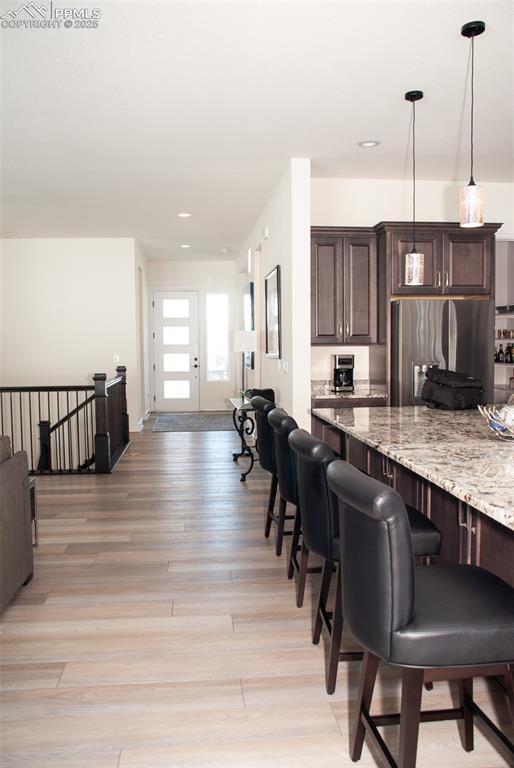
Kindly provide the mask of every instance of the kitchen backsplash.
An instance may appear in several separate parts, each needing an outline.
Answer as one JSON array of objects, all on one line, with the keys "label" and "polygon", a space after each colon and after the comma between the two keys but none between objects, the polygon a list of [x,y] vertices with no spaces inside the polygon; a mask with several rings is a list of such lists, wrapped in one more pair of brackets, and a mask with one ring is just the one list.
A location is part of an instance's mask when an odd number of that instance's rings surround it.
[{"label": "kitchen backsplash", "polygon": [[355,358],[354,378],[360,380],[385,381],[385,345],[365,346],[313,346],[311,348],[311,380],[331,380],[333,371],[332,354],[353,354]]}]

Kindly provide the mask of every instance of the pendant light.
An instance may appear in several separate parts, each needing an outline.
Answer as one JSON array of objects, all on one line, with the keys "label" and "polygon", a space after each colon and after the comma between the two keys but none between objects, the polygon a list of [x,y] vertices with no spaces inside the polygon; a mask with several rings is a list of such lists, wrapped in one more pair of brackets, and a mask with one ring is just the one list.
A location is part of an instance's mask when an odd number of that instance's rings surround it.
[{"label": "pendant light", "polygon": [[471,39],[471,98],[470,121],[470,180],[467,186],[461,188],[460,193],[460,227],[469,228],[482,226],[484,222],[483,209],[483,192],[482,188],[476,185],[473,177],[474,163],[474,38],[484,32],[486,24],[482,21],[473,21],[465,24],[461,29],[461,34],[465,37]]},{"label": "pendant light", "polygon": [[415,125],[416,113],[415,109],[416,101],[423,99],[423,92],[418,90],[405,92],[405,99],[412,103],[412,178],[413,182],[412,191],[412,247],[411,251],[405,254],[405,284],[411,286],[424,285],[424,254],[417,251],[416,246],[416,160]]}]

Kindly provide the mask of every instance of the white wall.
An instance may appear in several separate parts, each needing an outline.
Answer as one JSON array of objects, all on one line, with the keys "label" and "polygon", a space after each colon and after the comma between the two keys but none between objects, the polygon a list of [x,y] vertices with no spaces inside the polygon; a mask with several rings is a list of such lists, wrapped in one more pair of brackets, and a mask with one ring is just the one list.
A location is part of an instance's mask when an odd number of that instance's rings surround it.
[{"label": "white wall", "polygon": [[[281,406],[296,419],[301,427],[310,428],[310,195],[310,160],[297,158],[291,160],[272,194],[271,198],[245,242],[237,260],[239,273],[245,269],[248,249],[261,251],[260,264],[240,278],[240,296],[247,281],[254,280],[257,309],[256,322],[259,349],[256,355],[256,373],[249,381],[257,386],[272,387]],[[265,357],[264,276],[278,264],[281,269],[281,310],[282,356],[280,360]]]},{"label": "white wall", "polygon": [[[207,293],[228,293],[230,302],[230,320],[229,339],[230,349],[232,344],[232,331],[237,325],[236,265],[234,261],[156,261],[147,263],[147,284],[150,291],[154,289],[185,290],[198,291],[199,295],[200,406],[201,410],[225,410],[230,408],[229,398],[237,392],[236,378],[240,363],[240,356],[231,355],[230,378],[228,382],[207,382],[206,377],[207,366],[206,349],[206,337],[207,319],[205,314],[206,298]],[[153,382],[150,387],[153,391]]]},{"label": "white wall", "polygon": [[[373,226],[381,221],[410,221],[412,216],[412,186],[410,180],[391,179],[312,178],[312,226]],[[416,182],[416,217],[418,221],[459,221],[459,190],[462,184],[445,181],[427,181],[421,180]],[[503,222],[497,234],[497,240],[514,240],[514,184],[489,182],[481,185],[484,190],[485,219],[489,222]]]},{"label": "white wall", "polygon": [[137,337],[135,241],[131,238],[5,239],[2,243],[0,290],[0,380],[3,385],[89,384],[94,372],[106,372],[109,378],[115,374],[114,355],[119,355],[119,364],[128,366],[128,405],[131,429],[136,429],[141,416]]}]

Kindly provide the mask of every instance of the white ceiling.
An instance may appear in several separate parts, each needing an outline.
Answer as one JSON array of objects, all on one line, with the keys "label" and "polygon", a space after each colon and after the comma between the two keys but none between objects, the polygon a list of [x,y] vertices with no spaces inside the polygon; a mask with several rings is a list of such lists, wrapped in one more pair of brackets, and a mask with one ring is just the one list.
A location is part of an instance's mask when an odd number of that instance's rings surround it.
[{"label": "white ceiling", "polygon": [[[238,250],[268,198],[289,157],[312,157],[315,176],[402,178],[408,171],[406,156],[411,108],[402,97],[406,90],[422,88],[426,97],[417,107],[418,178],[468,180],[468,111],[463,114],[469,43],[459,34],[462,23],[479,18],[487,23],[486,33],[476,40],[476,179],[506,181],[513,180],[513,6],[511,2],[214,2],[122,2],[90,3],[103,11],[98,30],[3,30],[3,216],[2,231],[20,236],[132,236],[138,238],[148,259],[230,258]],[[370,138],[382,141],[375,150],[361,150],[355,143]],[[0,1],[2,13],[20,3]],[[190,210],[194,217],[181,221],[176,213]],[[184,241],[192,245],[188,251],[179,248]],[[79,0],[73,6],[89,5]]]}]

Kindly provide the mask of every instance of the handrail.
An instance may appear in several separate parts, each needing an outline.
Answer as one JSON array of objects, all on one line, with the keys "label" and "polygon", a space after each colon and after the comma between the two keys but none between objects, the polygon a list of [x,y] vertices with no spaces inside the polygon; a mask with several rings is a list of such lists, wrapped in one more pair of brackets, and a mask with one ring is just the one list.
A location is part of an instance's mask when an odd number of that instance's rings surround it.
[{"label": "handrail", "polygon": [[14,387],[4,386],[0,387],[0,393],[22,393],[29,392],[27,393],[42,392],[71,392],[94,391],[95,387],[92,385],[73,385],[67,386],[48,385],[44,386],[28,386]]},{"label": "handrail", "polygon": [[27,450],[30,474],[81,473],[85,472],[106,473],[111,472],[129,444],[129,427],[126,390],[127,379],[125,366],[118,366],[114,377],[108,381],[106,373],[98,373],[93,376],[93,384],[56,385],[0,387],[0,432],[10,437],[13,450]]}]

